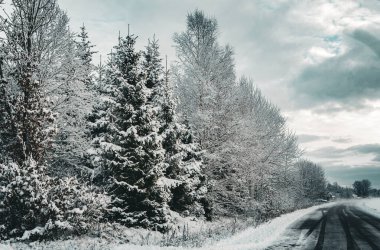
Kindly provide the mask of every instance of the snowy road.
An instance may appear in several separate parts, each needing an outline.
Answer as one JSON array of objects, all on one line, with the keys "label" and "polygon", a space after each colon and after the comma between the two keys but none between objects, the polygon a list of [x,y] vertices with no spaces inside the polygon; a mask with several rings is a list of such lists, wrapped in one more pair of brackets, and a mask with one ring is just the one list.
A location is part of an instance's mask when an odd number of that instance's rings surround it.
[{"label": "snowy road", "polygon": [[265,249],[269,250],[276,249],[331,249],[335,250],[342,249],[380,249],[380,218],[375,216],[358,206],[349,203],[345,204],[340,203],[330,207],[324,208],[320,208],[313,212],[305,216],[296,222],[292,224],[280,241]]}]

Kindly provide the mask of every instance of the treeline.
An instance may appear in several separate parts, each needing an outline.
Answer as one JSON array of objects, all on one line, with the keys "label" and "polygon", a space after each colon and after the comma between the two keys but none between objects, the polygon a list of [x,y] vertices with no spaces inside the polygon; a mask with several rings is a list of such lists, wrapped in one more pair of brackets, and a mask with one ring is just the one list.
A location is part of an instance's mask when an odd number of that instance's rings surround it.
[{"label": "treeline", "polygon": [[290,132],[278,108],[268,101],[247,77],[236,78],[232,47],[218,44],[217,22],[197,10],[187,15],[187,30],[173,35],[177,55],[176,62],[169,70],[163,66],[158,41],[154,38],[148,42],[144,51],[136,51],[137,36],[131,34],[119,38],[105,65],[92,66],[92,57],[95,52],[84,26],[77,36],[68,27],[68,18],[54,0],[12,0],[13,12],[0,17],[0,178],[0,239],[52,239],[88,233],[100,223],[116,223],[130,227],[144,227],[165,232],[173,226],[175,216],[195,216],[209,220],[222,216],[252,216],[262,221],[288,211],[312,204],[315,200],[326,196],[326,184],[323,169],[314,163],[300,159],[302,154],[295,135]]},{"label": "treeline", "polygon": [[348,187],[344,187],[340,186],[337,182],[332,183],[334,184],[328,183],[327,186],[328,198],[330,199],[334,199],[338,198],[347,199],[353,198],[353,196],[354,192],[352,188]]},{"label": "treeline", "polygon": [[380,197],[380,190],[375,188],[373,188],[371,183],[368,179],[364,179],[360,181],[356,180],[353,184],[351,189],[351,187],[342,187],[336,182],[332,184],[328,183],[327,185],[327,189],[328,195],[331,199],[331,197],[338,198],[352,198],[359,197],[363,198],[370,197]]}]

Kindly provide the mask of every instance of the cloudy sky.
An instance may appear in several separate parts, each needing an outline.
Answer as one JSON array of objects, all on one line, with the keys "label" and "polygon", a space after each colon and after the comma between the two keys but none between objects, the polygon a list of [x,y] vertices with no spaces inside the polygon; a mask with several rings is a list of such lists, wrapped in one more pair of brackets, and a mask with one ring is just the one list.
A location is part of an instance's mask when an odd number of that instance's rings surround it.
[{"label": "cloudy sky", "polygon": [[119,31],[125,35],[129,23],[132,32],[139,36],[139,47],[145,46],[147,39],[155,34],[160,41],[163,54],[167,54],[170,60],[176,59],[172,41],[173,33],[184,31],[186,14],[197,8],[218,20],[220,33],[220,42],[234,47],[236,62],[237,74],[250,76],[269,99],[281,108],[289,123],[289,127],[297,133],[306,157],[324,166],[329,180],[338,182],[343,185],[351,185],[355,179],[369,178],[375,186],[380,188],[380,1],[376,0],[309,0],[301,1],[289,0],[132,0],[59,0],[61,7],[67,11],[71,19],[72,29],[76,30],[83,23],[87,26],[91,40],[104,58],[116,42]]}]

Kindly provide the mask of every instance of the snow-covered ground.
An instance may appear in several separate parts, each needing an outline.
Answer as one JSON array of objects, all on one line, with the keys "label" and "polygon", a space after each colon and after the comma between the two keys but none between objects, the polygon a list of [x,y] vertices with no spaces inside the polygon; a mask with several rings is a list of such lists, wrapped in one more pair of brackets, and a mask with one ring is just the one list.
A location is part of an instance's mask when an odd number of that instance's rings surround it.
[{"label": "snow-covered ground", "polygon": [[223,240],[219,242],[212,247],[207,249],[244,250],[259,249],[263,249],[271,245],[276,241],[281,239],[282,235],[289,226],[300,218],[313,211],[319,208],[329,206],[331,205],[331,203],[312,207],[305,209],[295,211],[291,213],[285,214],[259,226],[255,228],[250,228],[228,239]]},{"label": "snow-covered ground", "polygon": [[368,198],[366,199],[358,199],[354,201],[355,205],[366,211],[371,214],[375,216],[380,217],[380,198]]},{"label": "snow-covered ground", "polygon": [[[13,246],[0,245],[0,250],[28,249],[68,249],[72,250],[77,249],[100,249],[123,250],[169,250],[178,249],[221,250],[242,250],[263,249],[271,245],[276,241],[281,240],[286,229],[289,226],[300,218],[313,211],[322,207],[330,206],[333,203],[327,203],[321,205],[295,211],[291,213],[285,214],[270,221],[262,224],[256,227],[250,227],[238,233],[231,237],[215,242],[207,242],[203,247],[199,248],[171,247],[163,247],[151,245],[146,246],[142,246],[131,244],[121,244],[119,243],[109,244],[98,239],[71,240],[46,243],[34,243],[31,245],[19,244],[11,245]],[[367,204],[376,204],[371,201]],[[380,206],[380,198],[378,202]]]},{"label": "snow-covered ground", "polygon": [[[328,203],[296,211],[291,213],[285,214],[266,223],[262,224],[255,228],[249,228],[231,237],[212,244],[207,245],[196,249],[203,250],[242,250],[263,249],[269,246],[274,242],[281,239],[283,233],[289,226],[300,218],[313,211],[322,207],[330,206],[333,203]],[[195,249],[193,248],[167,247],[147,246],[123,245],[119,245],[112,248],[114,250],[161,250],[184,249]]]}]

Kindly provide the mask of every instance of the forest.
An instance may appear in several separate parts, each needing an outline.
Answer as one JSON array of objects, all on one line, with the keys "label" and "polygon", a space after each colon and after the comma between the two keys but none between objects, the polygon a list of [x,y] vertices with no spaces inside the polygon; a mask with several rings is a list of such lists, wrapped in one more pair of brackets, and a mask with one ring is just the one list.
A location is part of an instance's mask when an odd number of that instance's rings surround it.
[{"label": "forest", "polygon": [[372,186],[371,182],[367,179],[362,179],[364,180],[357,180],[352,184],[352,188],[348,187],[343,187],[341,186],[336,182],[332,184],[328,183],[326,189],[328,195],[333,196],[336,198],[341,198],[346,199],[356,197],[364,198],[371,197],[380,197],[380,190],[372,187]]},{"label": "forest", "polygon": [[[4,241],[31,241],[65,239],[85,235],[93,235],[101,228],[111,228],[115,225],[128,228],[141,228],[166,233],[178,225],[178,218],[193,218],[206,221],[217,221],[221,218],[249,218],[259,223],[291,211],[313,205],[319,199],[326,199],[328,190],[323,168],[304,158],[295,133],[290,130],[281,111],[264,96],[249,76],[236,75],[233,47],[218,42],[218,21],[197,9],[184,16],[182,22],[186,22],[186,29],[173,34],[173,45],[176,51],[175,62],[168,65],[165,55],[161,55],[159,40],[154,35],[147,41],[142,41],[125,26],[127,36],[115,37],[114,47],[103,61],[94,66],[93,60],[97,46],[91,42],[85,26],[79,27],[77,33],[69,27],[69,18],[55,0],[12,0],[10,11],[3,10],[0,16],[0,239]],[[136,49],[137,43],[146,45],[142,52]]]}]

